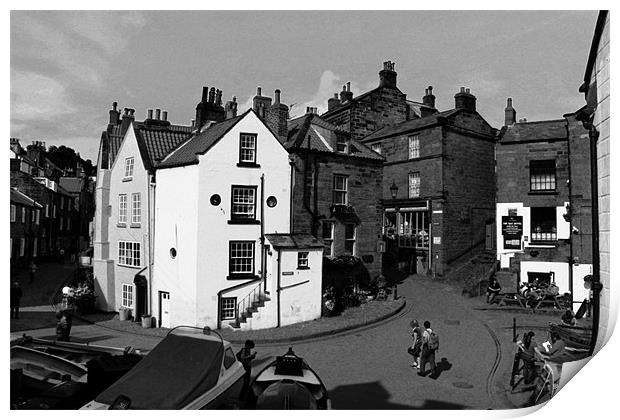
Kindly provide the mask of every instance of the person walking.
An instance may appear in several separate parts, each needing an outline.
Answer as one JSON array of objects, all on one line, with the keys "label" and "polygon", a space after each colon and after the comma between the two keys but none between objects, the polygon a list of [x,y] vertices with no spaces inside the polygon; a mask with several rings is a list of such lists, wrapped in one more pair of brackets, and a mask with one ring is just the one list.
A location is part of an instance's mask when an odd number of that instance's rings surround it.
[{"label": "person walking", "polygon": [[521,359],[523,363],[523,375],[525,384],[531,384],[536,376],[535,357],[535,349],[537,345],[535,341],[531,338],[536,334],[532,331],[524,334],[522,342],[522,351],[520,355]]},{"label": "person walking", "polygon": [[431,329],[431,325],[429,321],[424,321],[424,330],[422,336],[422,345],[420,361],[418,375],[422,376],[426,376],[426,366],[429,362],[431,369],[431,377],[436,375],[435,353],[439,347],[439,341],[437,333]]},{"label": "person walking", "polygon": [[11,318],[19,319],[19,311],[20,301],[23,294],[22,290],[18,282],[12,282],[10,290],[10,300],[11,314]]},{"label": "person walking", "polygon": [[34,282],[37,269],[38,268],[34,260],[32,260],[29,266],[29,279],[30,283],[33,283]]},{"label": "person walking", "polygon": [[412,337],[412,344],[409,352],[413,357],[413,361],[410,366],[416,368],[418,368],[420,360],[420,356],[422,344],[422,338],[423,330],[420,326],[418,321],[415,319],[410,322],[411,329],[410,333]]},{"label": "person walking", "polygon": [[242,386],[241,395],[244,396],[247,391],[249,387],[251,376],[252,362],[256,356],[256,351],[254,351],[255,343],[251,340],[246,340],[244,346],[236,355],[237,359],[243,366],[245,370],[243,388]]}]

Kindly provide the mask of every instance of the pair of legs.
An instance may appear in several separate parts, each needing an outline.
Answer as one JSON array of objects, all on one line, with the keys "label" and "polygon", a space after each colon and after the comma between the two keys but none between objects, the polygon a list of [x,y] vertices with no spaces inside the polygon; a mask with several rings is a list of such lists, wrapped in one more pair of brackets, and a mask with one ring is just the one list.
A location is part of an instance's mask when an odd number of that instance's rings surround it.
[{"label": "pair of legs", "polygon": [[498,296],[498,292],[487,292],[487,297],[486,299],[487,303],[492,304],[497,296]]},{"label": "pair of legs", "polygon": [[435,374],[436,370],[435,357],[435,350],[423,350],[421,355],[418,374],[424,376],[426,373],[426,367],[427,363],[430,363],[431,370],[431,374]]},{"label": "pair of legs", "polygon": [[19,317],[19,305],[12,305],[11,308],[11,318],[15,318],[18,319]]}]

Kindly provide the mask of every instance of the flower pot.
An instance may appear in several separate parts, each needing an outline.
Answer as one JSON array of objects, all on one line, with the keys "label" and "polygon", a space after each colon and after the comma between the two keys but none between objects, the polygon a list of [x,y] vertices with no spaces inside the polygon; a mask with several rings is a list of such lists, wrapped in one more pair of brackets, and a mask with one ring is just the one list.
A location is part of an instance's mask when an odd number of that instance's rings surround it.
[{"label": "flower pot", "polygon": [[131,309],[129,308],[120,308],[119,311],[119,320],[124,321],[126,321],[130,319],[131,317]]},{"label": "flower pot", "polygon": [[141,319],[142,327],[143,328],[151,328],[152,326],[152,317],[149,315],[143,315]]}]

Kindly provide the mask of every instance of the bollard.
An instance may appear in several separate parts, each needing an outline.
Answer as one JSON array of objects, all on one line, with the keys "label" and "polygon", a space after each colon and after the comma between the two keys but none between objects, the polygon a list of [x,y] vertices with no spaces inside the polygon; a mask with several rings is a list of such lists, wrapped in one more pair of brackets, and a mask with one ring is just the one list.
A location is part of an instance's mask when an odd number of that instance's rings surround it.
[{"label": "bollard", "polygon": [[517,342],[516,322],[516,318],[514,316],[513,318],[513,342]]}]

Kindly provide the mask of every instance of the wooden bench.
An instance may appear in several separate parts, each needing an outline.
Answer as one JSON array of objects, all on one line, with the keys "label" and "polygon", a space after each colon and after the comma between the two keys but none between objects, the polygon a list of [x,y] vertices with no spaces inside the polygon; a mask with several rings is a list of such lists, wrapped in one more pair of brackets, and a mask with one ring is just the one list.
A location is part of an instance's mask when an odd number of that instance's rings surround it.
[{"label": "wooden bench", "polygon": [[499,294],[496,299],[500,297],[499,306],[503,306],[509,304],[517,304],[522,308],[526,308],[526,301],[524,297],[518,293],[505,293],[503,294]]}]

